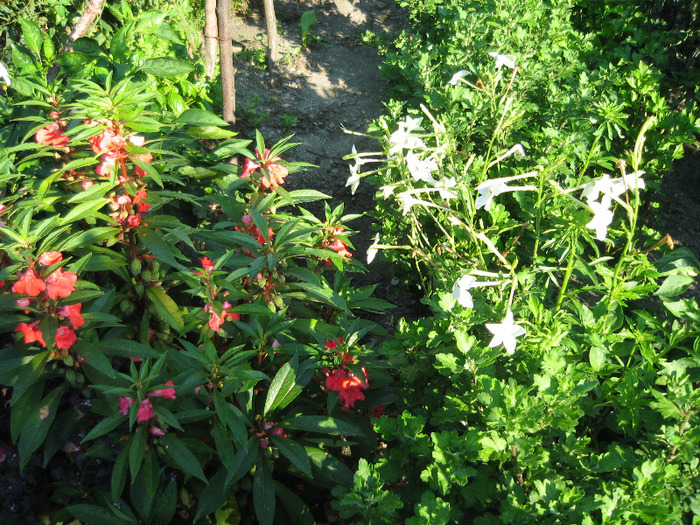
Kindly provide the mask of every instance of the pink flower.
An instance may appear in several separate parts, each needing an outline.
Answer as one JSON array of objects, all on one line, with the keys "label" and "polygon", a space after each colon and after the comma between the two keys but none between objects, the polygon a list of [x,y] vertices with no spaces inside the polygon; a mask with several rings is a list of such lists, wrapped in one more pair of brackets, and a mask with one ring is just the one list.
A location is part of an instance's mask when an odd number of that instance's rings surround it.
[{"label": "pink flower", "polygon": [[34,342],[39,342],[41,346],[45,348],[46,344],[43,338],[43,335],[39,327],[39,320],[29,324],[23,322],[18,324],[15,329],[16,332],[21,332],[23,335],[25,344],[30,344]]},{"label": "pink flower", "polygon": [[61,268],[59,268],[50,274],[45,280],[48,285],[47,288],[47,292],[50,299],[55,300],[61,298],[67,298],[74,290],[74,286],[77,280],[77,275],[69,271],[65,271]]},{"label": "pink flower", "polygon": [[176,399],[176,392],[172,385],[174,385],[173,381],[168,381],[164,384],[169,386],[169,388],[155,390],[149,393],[149,397],[160,397],[170,399]]},{"label": "pink flower", "polygon": [[66,350],[70,348],[75,342],[77,340],[77,336],[74,331],[70,328],[65,326],[60,326],[57,331],[55,337],[56,347],[60,349]]},{"label": "pink flower", "polygon": [[82,303],[76,303],[78,304],[67,305],[58,310],[58,314],[63,317],[68,319],[74,329],[80,328],[85,322],[83,317],[81,313]]},{"label": "pink flower", "polygon": [[32,297],[38,296],[42,291],[46,290],[46,284],[42,279],[38,278],[32,269],[28,269],[25,273],[21,275],[20,279],[13,284],[12,289],[13,293],[28,295]]},{"label": "pink flower", "polygon": [[127,416],[130,408],[134,402],[134,398],[121,396],[119,398],[119,404],[118,413]]},{"label": "pink flower", "polygon": [[164,436],[165,434],[165,432],[161,429],[155,426],[151,426],[149,430],[150,433],[155,436]]},{"label": "pink flower", "polygon": [[44,266],[50,266],[59,262],[62,260],[62,253],[57,251],[50,251],[45,253],[39,257],[38,262]]},{"label": "pink flower", "polygon": [[57,147],[62,147],[67,145],[70,139],[63,133],[64,127],[60,121],[56,121],[45,126],[38,130],[35,135],[35,141],[40,144],[49,145]]},{"label": "pink flower", "polygon": [[360,391],[368,388],[368,378],[365,367],[361,367],[366,381],[364,382],[351,372],[347,372],[343,369],[337,369],[331,372],[327,377],[325,383],[327,389],[339,392],[338,393],[339,400],[344,403],[343,409],[346,410],[353,407],[356,401],[365,399],[364,394]]},{"label": "pink flower", "polygon": [[147,421],[156,415],[154,411],[151,403],[149,399],[144,399],[141,403],[137,415],[137,422],[143,422]]}]

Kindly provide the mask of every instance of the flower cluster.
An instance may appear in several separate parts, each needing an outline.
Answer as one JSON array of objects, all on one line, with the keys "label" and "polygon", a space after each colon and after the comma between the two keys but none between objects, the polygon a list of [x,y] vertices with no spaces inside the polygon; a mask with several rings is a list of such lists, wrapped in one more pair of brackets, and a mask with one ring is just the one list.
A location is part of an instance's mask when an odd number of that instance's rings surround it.
[{"label": "flower cluster", "polygon": [[[345,231],[345,228],[335,227],[327,228],[327,234],[322,241],[321,247],[327,249],[334,251],[340,256],[343,257],[351,258],[352,254],[348,249],[348,244],[336,236],[342,235]],[[332,263],[329,258],[325,264],[329,267]]]},{"label": "flower cluster", "polygon": [[263,154],[259,151],[254,152],[259,163],[255,162],[249,158],[246,158],[241,175],[241,177],[246,178],[260,169],[261,181],[261,185],[265,190],[269,190],[283,184],[285,179],[289,173],[288,169],[280,163],[281,159],[279,156],[271,157],[269,149],[265,149]]},{"label": "flower cluster", "polygon": [[[104,177],[109,177],[114,166],[119,165],[121,172],[119,175],[120,182],[124,182],[129,179],[125,165],[124,160],[128,158],[135,158],[145,163],[150,163],[153,158],[151,154],[147,152],[134,154],[130,154],[126,149],[130,147],[143,148],[145,140],[142,136],[135,135],[125,138],[119,130],[109,127],[104,129],[101,133],[89,139],[90,144],[93,152],[100,156],[100,162],[96,168],[97,175]],[[138,177],[142,177],[147,173],[140,167],[135,164],[135,172]],[[94,122],[86,121],[85,124],[98,124]]]},{"label": "flower cluster", "polygon": [[48,145],[60,148],[67,146],[69,142],[69,138],[65,133],[66,125],[66,121],[61,119],[60,112],[52,111],[50,115],[55,121],[39,129],[35,134],[35,141],[39,144]]},{"label": "flower cluster", "polygon": [[118,194],[113,194],[109,199],[109,203],[110,207],[113,211],[109,215],[119,224],[122,231],[126,231],[134,229],[141,224],[142,216],[141,214],[150,211],[151,205],[143,201],[147,198],[147,193],[144,188],[140,188],[133,196],[125,192]]},{"label": "flower cluster", "polygon": [[[343,410],[348,410],[353,407],[356,401],[365,399],[364,395],[362,391],[367,389],[369,384],[368,375],[365,367],[361,368],[365,380],[363,381],[346,367],[355,362],[355,358],[349,354],[341,352],[336,353],[340,358],[340,363],[337,369],[331,371],[329,368],[325,367],[320,370],[326,375],[325,384],[326,389],[338,392],[338,398],[343,404]],[[337,350],[339,346],[344,343],[344,337],[327,341],[324,347],[329,350]]]},{"label": "flower cluster", "polygon": [[[176,393],[173,381],[167,381],[165,384],[168,388],[157,389],[150,392],[145,399],[140,402],[136,418],[139,423],[144,423],[149,422],[156,415],[150,398],[155,397],[159,397],[167,399],[176,399]],[[118,403],[118,412],[126,417],[135,401],[134,397],[120,396]],[[161,436],[165,434],[163,430],[155,425],[151,424],[149,431],[152,435]]]},{"label": "flower cluster", "polygon": [[220,332],[221,326],[227,319],[236,320],[240,320],[240,314],[229,312],[233,305],[227,301],[223,301],[220,312],[213,305],[219,295],[219,291],[212,281],[211,278],[215,268],[215,264],[209,257],[201,257],[200,260],[203,272],[198,271],[194,273],[202,278],[207,290],[207,295],[209,302],[204,306],[204,311],[210,314],[208,324],[211,329],[216,332]]},{"label": "flower cluster", "polygon": [[588,206],[594,215],[591,221],[586,224],[587,228],[595,230],[597,240],[604,241],[607,237],[607,231],[615,216],[610,208],[613,200],[623,204],[618,198],[629,190],[645,189],[645,182],[642,177],[645,172],[641,171],[628,174],[624,171],[625,165],[621,162],[620,167],[623,176],[616,178],[611,178],[606,173],[602,177],[584,185],[580,196],[585,198]]},{"label": "flower cluster", "polygon": [[[13,283],[11,292],[25,297],[17,300],[18,307],[26,309],[32,306],[45,317],[52,317],[67,320],[69,325],[59,325],[54,338],[55,347],[61,350],[69,350],[77,339],[75,331],[84,324],[84,319],[81,313],[82,303],[61,305],[56,302],[67,298],[74,292],[77,279],[77,275],[60,267],[55,269],[45,277],[41,274],[44,269],[59,263],[64,259],[59,251],[51,251],[44,254],[24,272],[19,275],[19,279]],[[23,334],[25,345],[37,342],[43,347],[47,347],[40,327],[41,319],[28,323],[23,321],[16,326],[15,331]],[[37,262],[41,270],[36,270]]]}]

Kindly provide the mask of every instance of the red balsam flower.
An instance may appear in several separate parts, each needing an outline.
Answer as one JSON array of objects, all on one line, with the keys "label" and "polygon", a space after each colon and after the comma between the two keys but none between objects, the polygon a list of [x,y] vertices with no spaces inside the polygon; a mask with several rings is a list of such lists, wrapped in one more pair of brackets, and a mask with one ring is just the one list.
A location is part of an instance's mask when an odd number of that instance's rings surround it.
[{"label": "red balsam flower", "polygon": [[36,321],[32,323],[26,323],[22,322],[17,325],[15,331],[23,333],[25,344],[30,344],[34,342],[39,342],[41,346],[45,348],[46,344],[43,338],[43,335],[39,327],[39,321]]},{"label": "red balsam flower", "polygon": [[65,326],[58,327],[55,337],[56,347],[63,350],[67,350],[74,344],[77,339],[77,336],[74,331],[70,328]]},{"label": "red balsam flower", "polygon": [[74,286],[77,280],[77,275],[69,271],[64,271],[61,267],[53,272],[46,278],[47,288],[47,293],[50,299],[55,300],[69,297],[71,293],[75,290]]}]

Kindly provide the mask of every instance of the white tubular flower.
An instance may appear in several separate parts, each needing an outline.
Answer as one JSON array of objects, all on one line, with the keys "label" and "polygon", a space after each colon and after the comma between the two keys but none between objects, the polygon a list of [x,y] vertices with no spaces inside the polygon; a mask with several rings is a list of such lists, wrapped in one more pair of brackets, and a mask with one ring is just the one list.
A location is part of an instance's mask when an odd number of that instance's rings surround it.
[{"label": "white tubular flower", "polygon": [[460,70],[453,75],[448,83],[448,85],[452,85],[454,86],[458,84],[460,80],[466,76],[468,71],[464,70]]},{"label": "white tubular flower", "polygon": [[350,168],[351,175],[346,182],[345,186],[347,187],[349,186],[351,190],[351,194],[354,195],[359,185],[361,178],[358,172],[358,167],[356,164],[355,166],[351,165]]},{"label": "white tubular flower", "polygon": [[393,194],[396,189],[396,185],[386,185],[379,188],[382,193],[383,197],[385,200],[389,198]]},{"label": "white tubular flower", "polygon": [[502,68],[504,66],[511,68],[511,69],[515,69],[516,65],[515,60],[515,56],[511,55],[505,55],[493,52],[489,52],[489,55],[495,59],[496,63],[496,67],[499,72]]},{"label": "white tubular flower", "polygon": [[5,65],[1,62],[0,63],[0,80],[2,80],[2,82],[6,87],[11,85],[11,81],[8,70],[7,69]]},{"label": "white tubular flower", "polygon": [[453,188],[457,186],[457,181],[453,178],[446,178],[438,181],[434,181],[434,187],[439,190],[440,196],[443,200],[456,199],[458,196],[453,192],[448,189]]},{"label": "white tubular flower", "polygon": [[458,279],[454,284],[452,290],[453,296],[462,307],[467,308],[473,308],[473,300],[469,290],[477,284],[476,278],[474,276],[467,274]]},{"label": "white tubular flower", "polygon": [[377,254],[378,250],[377,246],[379,243],[379,234],[378,232],[375,236],[373,243],[368,249],[367,252],[367,264],[371,264],[372,262],[375,258]]},{"label": "white tubular flower", "polygon": [[597,201],[601,193],[605,195],[611,195],[613,192],[613,181],[608,174],[604,174],[601,178],[589,182],[585,184],[581,193],[581,198],[586,198],[589,203],[595,201]]},{"label": "white tubular flower", "polygon": [[640,171],[628,174],[624,174],[621,178],[610,178],[609,174],[604,174],[601,178],[585,184],[581,193],[581,197],[586,198],[589,203],[597,201],[601,193],[615,199],[629,190],[637,190],[645,188],[645,182],[643,178],[645,171]]},{"label": "white tubular flower", "polygon": [[514,354],[517,344],[516,338],[526,334],[526,330],[518,324],[514,322],[512,311],[509,309],[503,322],[499,324],[485,324],[486,327],[494,336],[489,344],[489,347],[496,347],[502,344],[509,354]]},{"label": "white tubular flower", "polygon": [[586,227],[596,231],[596,238],[601,241],[606,240],[608,227],[613,222],[614,214],[610,211],[611,199],[609,195],[604,195],[600,202],[589,201],[588,205],[594,213],[594,217],[590,222],[586,224]]},{"label": "white tubular flower", "polygon": [[405,192],[398,195],[397,198],[399,200],[400,206],[402,210],[402,215],[405,216],[413,205],[422,203],[423,201],[414,198],[409,192]]},{"label": "white tubular flower", "polygon": [[393,132],[390,137],[390,146],[389,155],[393,155],[405,149],[425,149],[425,144],[423,140],[418,137],[411,135],[409,131],[402,127],[400,127],[397,131]]},{"label": "white tubular flower", "polygon": [[400,121],[398,124],[399,125],[399,129],[403,129],[406,133],[410,133],[417,130],[424,130],[421,126],[422,121],[424,117],[413,118],[407,115],[404,121]]},{"label": "white tubular flower", "polygon": [[424,159],[420,159],[413,151],[409,151],[405,158],[409,172],[414,180],[418,181],[435,182],[431,174],[433,171],[437,171],[439,167],[436,161],[432,158]]},{"label": "white tubular flower", "polygon": [[496,196],[506,192],[521,191],[532,191],[538,189],[533,185],[517,186],[508,186],[507,183],[512,181],[535,176],[537,172],[532,172],[521,175],[488,180],[480,184],[476,189],[479,194],[476,200],[476,209],[484,208],[487,211],[489,211],[492,200]]},{"label": "white tubular flower", "polygon": [[629,190],[634,190],[645,189],[645,180],[643,179],[644,171],[638,171],[627,174],[623,174],[623,176],[612,180],[613,191],[616,192],[615,197],[622,194]]}]

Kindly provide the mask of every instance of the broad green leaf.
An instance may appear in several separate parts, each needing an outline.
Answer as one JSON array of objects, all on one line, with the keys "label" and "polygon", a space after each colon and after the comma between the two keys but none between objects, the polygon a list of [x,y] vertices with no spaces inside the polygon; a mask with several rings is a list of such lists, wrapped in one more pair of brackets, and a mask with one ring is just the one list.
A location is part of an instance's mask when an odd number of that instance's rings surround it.
[{"label": "broad green leaf", "polygon": [[216,127],[228,127],[229,123],[216,115],[204,109],[193,108],[185,111],[177,118],[175,122],[181,124],[186,124],[194,126],[205,127],[213,126]]},{"label": "broad green leaf", "polygon": [[667,298],[671,297],[675,297],[683,293],[696,281],[695,277],[688,275],[669,275],[655,293],[655,295]]},{"label": "broad green leaf", "polygon": [[94,60],[95,57],[78,52],[69,52],[60,56],[56,61],[62,66],[71,69],[77,68]]},{"label": "broad green leaf", "polygon": [[112,507],[107,508],[89,504],[79,504],[67,507],[67,511],[87,525],[128,525],[132,524],[137,525],[134,521],[129,519],[125,514],[112,509]]},{"label": "broad green leaf", "polygon": [[196,514],[193,522],[198,522],[199,519],[212,513],[225,504],[228,498],[228,492],[225,487],[225,483],[228,472],[226,468],[222,467],[217,472],[209,481],[209,485],[205,486],[200,495]]},{"label": "broad green leaf", "polygon": [[265,454],[261,450],[256,463],[256,470],[253,482],[253,497],[256,516],[261,525],[272,525],[274,519],[276,502],[274,480],[273,482],[272,473],[269,461]]},{"label": "broad green leaf", "polygon": [[117,501],[120,497],[126,484],[129,453],[131,441],[127,441],[120,452],[114,465],[111,478],[111,496],[113,501]]},{"label": "broad green leaf", "polygon": [[272,442],[287,459],[307,476],[311,478],[312,476],[311,467],[307,453],[304,447],[292,439],[275,435],[270,436]]},{"label": "broad green leaf", "polygon": [[252,436],[247,443],[236,452],[235,456],[225,482],[225,486],[227,487],[241,479],[244,475],[248,473],[255,463],[258,454],[259,446],[259,438],[256,436]]},{"label": "broad green leaf", "polygon": [[273,379],[269,388],[263,412],[264,417],[268,416],[273,411],[282,409],[291,403],[301,392],[310,379],[314,368],[313,365],[309,367],[306,361],[300,366],[297,356],[295,356],[282,366]]},{"label": "broad green leaf", "polygon": [[134,31],[138,34],[150,34],[156,32],[164,21],[167,15],[167,14],[159,10],[153,9],[140,14]]},{"label": "broad green leaf", "polygon": [[148,287],[146,290],[146,294],[155,307],[158,314],[174,329],[179,332],[184,331],[184,322],[178,306],[175,302],[162,288]]},{"label": "broad green leaf", "polygon": [[91,38],[83,37],[77,39],[71,44],[75,52],[76,51],[82,53],[86,55],[99,55],[103,52],[101,47],[97,41]]},{"label": "broad green leaf", "polygon": [[43,43],[43,35],[41,30],[37,24],[25,18],[19,18],[25,43],[30,50],[34,53],[37,58],[41,58],[41,50]]},{"label": "broad green leaf", "polygon": [[183,255],[177,249],[166,242],[163,238],[161,233],[143,227],[138,230],[140,241],[155,255],[172,266],[181,270],[187,270],[182,264],[177,261],[175,257]]},{"label": "broad green leaf", "polygon": [[275,481],[275,491],[277,497],[287,512],[287,514],[292,521],[292,525],[317,525],[309,508],[299,496],[290,490],[284,484]]},{"label": "broad green leaf", "polygon": [[129,452],[129,470],[131,474],[132,483],[136,478],[141,468],[144,455],[146,450],[147,442],[147,431],[145,426],[139,426],[131,437],[132,441]]},{"label": "broad green leaf", "polygon": [[171,480],[166,486],[160,495],[156,497],[155,504],[153,510],[153,522],[158,525],[166,525],[172,523],[177,509],[177,480]]},{"label": "broad green leaf", "polygon": [[350,488],[353,484],[353,472],[339,459],[325,451],[314,447],[304,447],[314,470],[314,479],[318,480],[319,476],[334,486],[340,484]]},{"label": "broad green leaf", "polygon": [[290,429],[334,435],[355,436],[360,436],[364,434],[356,427],[342,420],[333,417],[312,415],[299,415],[279,422],[278,425],[286,429]]},{"label": "broad green leaf", "polygon": [[154,350],[153,348],[131,340],[121,339],[115,339],[111,340],[107,339],[97,343],[98,348],[103,351],[106,355],[133,358],[157,358],[161,357],[161,353]]},{"label": "broad green leaf", "polygon": [[110,41],[110,45],[109,48],[111,56],[118,62],[120,62],[122,58],[126,57],[128,50],[126,39],[127,32],[131,30],[132,23],[118,29]]},{"label": "broad green leaf", "polygon": [[160,441],[167,455],[183,473],[197,478],[207,483],[208,481],[197,458],[182,440],[170,433],[161,437]]},{"label": "broad green leaf", "polygon": [[61,387],[57,387],[50,392],[37,404],[32,407],[28,418],[23,425],[22,432],[19,439],[18,447],[20,466],[20,470],[24,467],[30,459],[32,454],[42,445],[51,425],[56,417],[58,404],[65,390]]},{"label": "broad green leaf", "polygon": [[141,69],[152,75],[159,77],[174,77],[187,74],[194,70],[194,65],[187,61],[181,59],[169,57],[159,57],[145,60],[141,66]]},{"label": "broad green leaf", "polygon": [[236,135],[236,133],[216,126],[193,126],[187,129],[186,133],[195,138],[199,138],[211,140],[217,140],[229,138]]},{"label": "broad green leaf", "polygon": [[83,443],[103,435],[113,430],[122,422],[126,420],[125,416],[119,413],[116,413],[103,420],[93,427],[89,433],[84,437],[81,443]]}]

